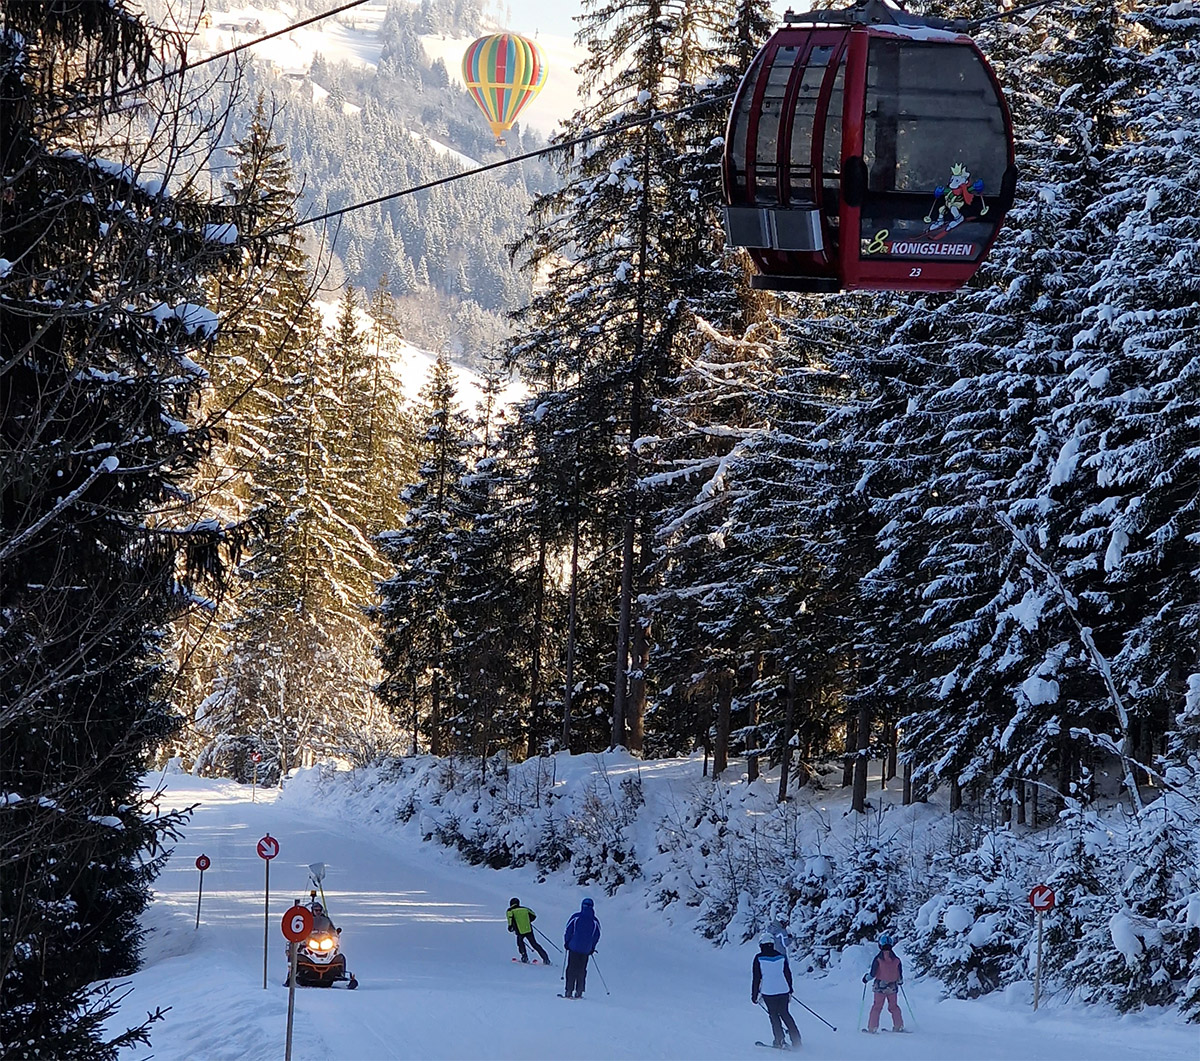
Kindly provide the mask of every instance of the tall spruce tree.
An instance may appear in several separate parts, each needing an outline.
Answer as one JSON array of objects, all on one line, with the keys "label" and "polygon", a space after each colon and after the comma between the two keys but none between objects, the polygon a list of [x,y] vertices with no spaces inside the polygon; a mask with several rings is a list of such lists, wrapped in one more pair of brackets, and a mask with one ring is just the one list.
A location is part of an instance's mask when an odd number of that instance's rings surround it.
[{"label": "tall spruce tree", "polygon": [[[152,751],[179,725],[167,697],[170,667],[163,651],[165,625],[194,604],[222,574],[221,545],[232,533],[215,520],[199,520],[184,485],[213,435],[193,420],[217,317],[205,307],[205,281],[240,250],[234,216],[196,193],[194,164],[180,149],[180,122],[194,123],[203,141],[221,126],[221,110],[184,88],[169,101],[140,84],[161,65],[175,65],[183,42],[153,29],[124,2],[102,4],[51,2],[0,4],[0,421],[0,774],[7,794],[0,809],[0,1053],[7,1057],[115,1058],[121,1047],[148,1042],[149,1021],[114,1035],[117,994],[91,981],[128,975],[137,967],[142,932],[137,920],[181,817],[155,814],[154,799],[139,788]],[[132,89],[144,103],[139,115],[119,105]]]},{"label": "tall spruce tree", "polygon": [[[673,373],[690,316],[678,291],[714,243],[711,213],[700,208],[682,181],[680,162],[695,131],[687,120],[664,120],[624,129],[629,120],[696,101],[692,86],[718,65],[709,39],[730,20],[732,4],[639,2],[589,4],[580,21],[579,41],[590,51],[582,72],[597,101],[574,115],[570,135],[593,129],[599,138],[568,165],[564,189],[540,199],[534,211],[540,225],[530,246],[533,263],[551,265],[548,287],[532,301],[514,357],[527,381],[546,380],[548,366],[556,390],[574,392],[588,418],[560,423],[557,438],[569,440],[575,454],[588,453],[606,462],[585,474],[597,517],[618,522],[604,527],[593,517],[586,536],[599,544],[598,557],[586,559],[588,576],[613,578],[617,602],[611,743],[641,748],[650,634],[636,604],[654,553],[652,528],[639,484],[642,467],[637,446],[643,436],[655,433],[655,398]],[[543,411],[570,413],[573,402],[556,402]],[[604,438],[583,447],[583,428]]]},{"label": "tall spruce tree", "polygon": [[448,610],[456,596],[460,573],[453,545],[463,527],[465,516],[458,485],[467,469],[470,442],[469,428],[457,403],[457,386],[448,357],[442,353],[422,391],[416,412],[424,427],[417,480],[401,495],[408,508],[400,528],[379,535],[379,549],[396,570],[378,586],[379,601],[371,611],[380,627],[380,658],[385,673],[378,690],[399,724],[409,726],[414,754],[424,735],[426,748],[436,756],[453,748],[448,729],[450,686],[446,677],[452,633]]}]

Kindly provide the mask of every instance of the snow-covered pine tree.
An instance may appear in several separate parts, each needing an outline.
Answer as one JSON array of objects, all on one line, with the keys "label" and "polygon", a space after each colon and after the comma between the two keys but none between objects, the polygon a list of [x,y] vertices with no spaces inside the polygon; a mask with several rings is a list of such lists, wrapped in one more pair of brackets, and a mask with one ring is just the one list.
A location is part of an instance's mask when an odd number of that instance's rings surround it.
[{"label": "snow-covered pine tree", "polygon": [[219,696],[208,698],[205,725],[214,739],[197,757],[202,767],[221,769],[222,749],[240,750],[250,738],[266,747],[263,770],[269,778],[340,745],[351,719],[371,712],[375,665],[368,625],[362,612],[382,567],[369,540],[371,507],[360,492],[380,483],[354,478],[353,442],[345,432],[358,421],[364,387],[348,375],[365,372],[361,357],[349,367],[337,344],[324,339],[312,302],[311,281],[300,231],[286,228],[295,218],[296,193],[283,147],[275,138],[269,110],[260,98],[246,134],[233,151],[239,162],[227,187],[232,200],[252,206],[255,232],[264,233],[262,253],[224,287],[249,287],[256,295],[224,351],[222,390],[236,389],[239,399],[229,417],[227,464],[235,469],[234,491],[269,524],[269,530],[242,565],[235,612],[225,624],[227,654],[219,669]]},{"label": "snow-covered pine tree", "polygon": [[450,749],[474,755],[485,768],[489,758],[497,749],[521,757],[529,744],[524,728],[533,723],[533,714],[521,710],[527,698],[523,621],[525,612],[521,581],[514,577],[520,540],[506,516],[510,464],[503,459],[506,432],[497,429],[498,401],[502,379],[496,371],[488,374],[473,435],[480,440],[472,465],[453,486],[461,510],[461,524],[447,542],[454,559],[453,592],[447,597],[446,726]]},{"label": "snow-covered pine tree", "polygon": [[[547,288],[533,299],[514,358],[527,379],[539,376],[546,361],[554,364],[559,389],[588,390],[600,400],[587,405],[595,431],[608,439],[585,450],[611,462],[585,478],[611,500],[600,509],[606,517],[619,498],[619,601],[612,743],[641,747],[648,637],[634,605],[654,549],[639,489],[640,461],[635,442],[654,431],[654,398],[669,377],[688,314],[678,292],[706,244],[695,237],[695,222],[711,223],[679,182],[679,158],[688,136],[687,116],[621,129],[628,120],[677,107],[682,93],[715,64],[702,40],[725,20],[725,8],[715,3],[633,1],[590,4],[581,19],[580,41],[590,52],[582,70],[596,101],[573,116],[568,136],[592,130],[602,135],[568,164],[565,188],[540,199],[534,211],[540,225],[529,247],[531,262],[551,266]],[[597,537],[603,557],[613,557],[612,531],[590,522],[588,537]]]},{"label": "snow-covered pine tree", "polygon": [[213,432],[194,418],[218,316],[206,307],[205,283],[240,250],[235,215],[200,195],[194,181],[205,161],[179,145],[217,141],[224,107],[187,87],[166,93],[143,83],[159,69],[179,66],[183,40],[153,28],[123,0],[102,4],[52,2],[0,4],[0,347],[0,768],[6,795],[0,809],[0,1053],[11,1058],[114,1059],[123,1048],[149,1041],[149,1027],[161,1014],[123,1032],[112,982],[136,970],[142,933],[138,920],[181,816],[159,814],[140,784],[153,752],[179,725],[171,710],[165,627],[219,585],[228,531],[185,488]]},{"label": "snow-covered pine tree", "polygon": [[1200,572],[1194,559],[1200,500],[1195,489],[1199,458],[1194,441],[1200,429],[1200,359],[1186,337],[1200,324],[1193,259],[1200,230],[1188,199],[1194,180],[1193,155],[1200,142],[1200,81],[1195,68],[1199,6],[1186,3],[1131,6],[1123,32],[1132,87],[1111,86],[1128,134],[1105,159],[1104,183],[1089,210],[1088,223],[1100,236],[1104,252],[1094,257],[1080,323],[1060,392],[1062,432],[1075,443],[1076,525],[1071,544],[1074,564],[1092,571],[1088,592],[1096,638],[1108,658],[1129,718],[1109,727],[1139,760],[1149,763],[1173,719],[1190,677],[1200,668],[1195,642],[1200,623]]},{"label": "snow-covered pine tree", "polygon": [[932,868],[941,879],[926,888],[934,894],[919,907],[906,948],[913,971],[937,977],[955,997],[974,998],[1028,977],[1027,957],[1032,936],[1032,915],[1026,899],[1029,870],[1011,833],[1000,831],[991,834],[982,846],[949,862],[939,859]]},{"label": "snow-covered pine tree", "polygon": [[1087,940],[1087,961],[1078,963],[1076,975],[1086,998],[1113,1003],[1120,1012],[1176,1004],[1196,961],[1195,910],[1188,910],[1200,891],[1200,870],[1196,855],[1197,812],[1194,785],[1191,792],[1167,793],[1145,808],[1135,821],[1122,876],[1103,911],[1101,930]]},{"label": "snow-covered pine tree", "polygon": [[1069,992],[1081,989],[1085,997],[1091,995],[1093,978],[1088,970],[1100,952],[1109,949],[1109,921],[1118,909],[1119,868],[1123,860],[1118,844],[1094,811],[1073,798],[1068,800],[1057,829],[1046,841],[1051,869],[1044,881],[1056,894],[1056,907],[1044,926],[1043,975],[1048,983],[1056,983]]},{"label": "snow-covered pine tree", "polygon": [[448,357],[441,353],[420,396],[415,415],[424,426],[417,480],[401,494],[407,508],[401,527],[379,534],[379,548],[395,572],[379,584],[379,600],[371,612],[379,626],[379,655],[385,673],[377,692],[392,711],[397,723],[410,728],[414,753],[424,733],[428,750],[438,756],[453,747],[446,730],[448,689],[445,674],[451,634],[447,610],[456,593],[459,570],[452,545],[463,526],[464,515],[456,489],[467,468],[470,444],[469,427],[457,403],[457,386]]},{"label": "snow-covered pine tree", "polygon": [[[863,375],[879,379],[890,404],[864,403],[865,424],[850,427],[877,468],[873,507],[880,520],[881,562],[872,579],[898,589],[897,601],[921,631],[914,645],[908,622],[892,622],[890,630],[905,631],[903,645],[884,635],[878,662],[887,688],[901,688],[914,674],[933,697],[926,707],[916,700],[901,727],[919,778],[950,780],[953,801],[965,783],[998,775],[1010,798],[1016,785],[1055,765],[1066,782],[1077,775],[1086,750],[1070,727],[1094,709],[1098,679],[1081,657],[1073,620],[1034,560],[1058,566],[1060,542],[1071,526],[1070,506],[1063,502],[1062,445],[1050,396],[1061,373],[1062,352],[1071,345],[1090,259],[1082,222],[1099,182],[1100,157],[1109,143],[1094,140],[1097,129],[1111,137],[1109,84],[1119,79],[1121,65],[1111,47],[1112,8],[1088,12],[1054,10],[1000,25],[989,51],[1007,82],[1022,86],[1012,99],[1023,183],[1001,239],[974,285],[953,296],[900,303],[887,324],[886,357],[868,356]],[[1058,704],[1058,690],[1070,686],[1083,692]],[[909,378],[907,392],[893,381]]]}]

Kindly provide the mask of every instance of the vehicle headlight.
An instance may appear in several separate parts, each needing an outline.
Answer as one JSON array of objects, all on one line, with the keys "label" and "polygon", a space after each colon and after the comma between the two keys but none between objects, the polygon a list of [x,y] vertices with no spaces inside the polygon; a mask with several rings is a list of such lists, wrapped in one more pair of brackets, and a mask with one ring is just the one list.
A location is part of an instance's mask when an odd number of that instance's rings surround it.
[{"label": "vehicle headlight", "polygon": [[335,944],[333,939],[330,937],[326,937],[320,941],[320,948],[324,951],[329,951],[333,949]]},{"label": "vehicle headlight", "polygon": [[321,941],[315,938],[310,938],[305,945],[308,950],[313,951],[319,950],[321,945]]}]

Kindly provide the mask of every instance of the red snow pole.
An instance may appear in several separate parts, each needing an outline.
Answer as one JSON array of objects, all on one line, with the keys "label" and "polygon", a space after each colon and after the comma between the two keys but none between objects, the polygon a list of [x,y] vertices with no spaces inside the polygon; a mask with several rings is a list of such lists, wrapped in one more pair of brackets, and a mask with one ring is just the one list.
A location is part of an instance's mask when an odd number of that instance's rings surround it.
[{"label": "red snow pole", "polygon": [[257,842],[257,854],[264,860],[265,866],[264,931],[264,946],[263,989],[267,989],[269,936],[269,872],[270,860],[277,856],[279,852],[279,842],[268,833]]},{"label": "red snow pole", "polygon": [[195,865],[199,871],[199,886],[195,929],[198,930],[200,919],[203,885],[203,877],[204,871],[211,865],[210,861],[206,855],[200,854],[195,861]]}]

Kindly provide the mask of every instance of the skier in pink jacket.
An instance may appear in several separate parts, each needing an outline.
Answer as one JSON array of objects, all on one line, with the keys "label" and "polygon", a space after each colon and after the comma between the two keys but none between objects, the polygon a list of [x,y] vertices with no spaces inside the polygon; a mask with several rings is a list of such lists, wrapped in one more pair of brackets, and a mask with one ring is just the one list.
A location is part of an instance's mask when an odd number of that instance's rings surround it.
[{"label": "skier in pink jacket", "polygon": [[886,1000],[893,1023],[893,1031],[900,1032],[904,1030],[903,1017],[897,998],[897,993],[903,981],[902,961],[893,951],[894,940],[890,934],[884,932],[879,939],[879,952],[873,959],[869,973],[863,976],[864,985],[874,977],[874,1000],[870,1012],[866,1032],[877,1033],[882,1009]]}]

